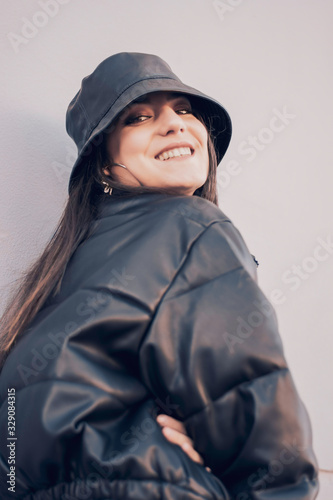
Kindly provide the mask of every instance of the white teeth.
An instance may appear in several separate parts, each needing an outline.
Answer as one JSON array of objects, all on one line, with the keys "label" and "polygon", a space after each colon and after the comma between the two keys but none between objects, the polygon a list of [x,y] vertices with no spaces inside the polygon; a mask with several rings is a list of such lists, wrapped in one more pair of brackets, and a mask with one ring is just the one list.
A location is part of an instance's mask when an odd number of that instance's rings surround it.
[{"label": "white teeth", "polygon": [[172,150],[163,152],[163,153],[158,156],[158,159],[164,161],[170,158],[183,156],[184,155],[191,155],[191,149],[188,147],[179,147],[181,148],[176,148]]}]

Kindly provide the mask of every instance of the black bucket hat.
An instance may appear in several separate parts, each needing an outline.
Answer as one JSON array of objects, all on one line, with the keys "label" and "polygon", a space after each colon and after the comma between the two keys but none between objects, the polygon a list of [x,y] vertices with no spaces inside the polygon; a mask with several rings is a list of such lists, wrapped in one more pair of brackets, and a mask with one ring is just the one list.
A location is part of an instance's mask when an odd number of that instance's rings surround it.
[{"label": "black bucket hat", "polygon": [[231,137],[232,130],[231,121],[228,113],[220,103],[197,90],[184,84],[172,71],[168,64],[156,55],[123,52],[110,56],[98,65],[94,72],[82,80],[81,88],[69,104],[66,116],[66,128],[69,135],[77,145],[78,151],[78,157],[73,167],[69,183],[69,192],[84,166],[84,159],[89,156],[93,148],[98,146],[101,142],[101,134],[112,122],[130,103],[146,94],[158,91],[165,91],[178,92],[190,95],[194,106],[201,115],[212,135],[218,164],[222,159],[228,147]]}]

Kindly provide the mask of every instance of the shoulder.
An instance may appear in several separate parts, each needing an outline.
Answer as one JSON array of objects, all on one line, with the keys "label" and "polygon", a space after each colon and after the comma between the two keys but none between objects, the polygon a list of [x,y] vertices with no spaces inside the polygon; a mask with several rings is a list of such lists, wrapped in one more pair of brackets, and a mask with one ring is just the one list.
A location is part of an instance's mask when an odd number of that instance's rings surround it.
[{"label": "shoulder", "polygon": [[185,221],[189,224],[193,223],[204,228],[214,221],[221,221],[230,222],[229,217],[224,214],[219,207],[207,200],[196,196],[177,196],[158,193],[147,193],[139,196],[118,198],[113,200],[112,197],[108,199],[104,199],[100,206],[99,211],[98,221],[102,220],[111,216],[114,220],[115,216],[121,220],[130,220],[133,216],[137,217],[138,222],[153,221],[160,221],[172,217],[174,222],[179,221]]},{"label": "shoulder", "polygon": [[196,196],[176,196],[161,194],[150,194],[146,195],[112,201],[106,201],[94,225],[91,235],[93,239],[104,235],[104,240],[122,241],[128,245],[134,244],[137,249],[147,247],[151,250],[173,248],[178,245],[180,250],[186,252],[197,239],[210,227],[217,223],[223,227],[232,225],[231,220],[216,205],[209,201]]},{"label": "shoulder", "polygon": [[[254,262],[253,256],[249,251],[245,242],[240,232],[229,217],[217,206],[208,200],[195,196],[178,196],[155,201],[156,213],[159,213],[159,219],[167,219],[171,217],[174,225],[183,230],[184,226],[194,226],[197,230],[197,235],[196,239],[199,245],[209,246],[213,253],[215,247],[221,245],[227,249],[227,247],[242,260],[249,255]],[[159,226],[163,229],[163,224]]]},{"label": "shoulder", "polygon": [[[200,260],[200,255],[207,255],[211,263],[225,261],[226,265],[232,261],[237,261],[238,265],[247,267],[254,276],[256,267],[253,259],[240,233],[231,220],[220,208],[208,200],[195,196],[175,196],[159,194],[151,194],[142,196],[108,202],[104,207],[96,229],[95,235],[104,234],[105,239],[115,241],[119,244],[123,242],[128,249],[132,248],[136,259],[141,258],[144,262],[148,257],[152,265],[156,258],[160,266],[162,257],[165,264],[177,268],[190,254],[197,255]],[[193,264],[205,266],[204,260]],[[129,262],[131,252],[127,252]],[[192,252],[196,248],[200,252]]]}]

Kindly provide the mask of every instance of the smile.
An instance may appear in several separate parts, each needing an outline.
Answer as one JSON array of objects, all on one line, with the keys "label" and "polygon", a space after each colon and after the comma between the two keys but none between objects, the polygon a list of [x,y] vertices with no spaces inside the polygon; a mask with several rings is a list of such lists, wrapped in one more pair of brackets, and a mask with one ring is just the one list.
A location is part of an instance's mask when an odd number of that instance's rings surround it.
[{"label": "smile", "polygon": [[193,152],[190,147],[178,147],[180,148],[176,148],[165,151],[157,156],[156,158],[162,161],[164,161],[168,160],[172,158],[187,156],[192,156]]}]

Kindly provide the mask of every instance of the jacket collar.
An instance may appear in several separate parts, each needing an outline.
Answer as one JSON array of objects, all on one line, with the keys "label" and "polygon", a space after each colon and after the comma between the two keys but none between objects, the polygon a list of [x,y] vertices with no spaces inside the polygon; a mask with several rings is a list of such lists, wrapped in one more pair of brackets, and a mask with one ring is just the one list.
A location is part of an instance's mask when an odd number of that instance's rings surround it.
[{"label": "jacket collar", "polygon": [[149,205],[154,202],[161,199],[173,198],[176,196],[163,193],[149,193],[133,194],[129,192],[114,189],[111,196],[105,196],[100,203],[97,219],[103,218],[117,213],[124,212],[129,209],[133,211],[144,209],[148,209]]}]

